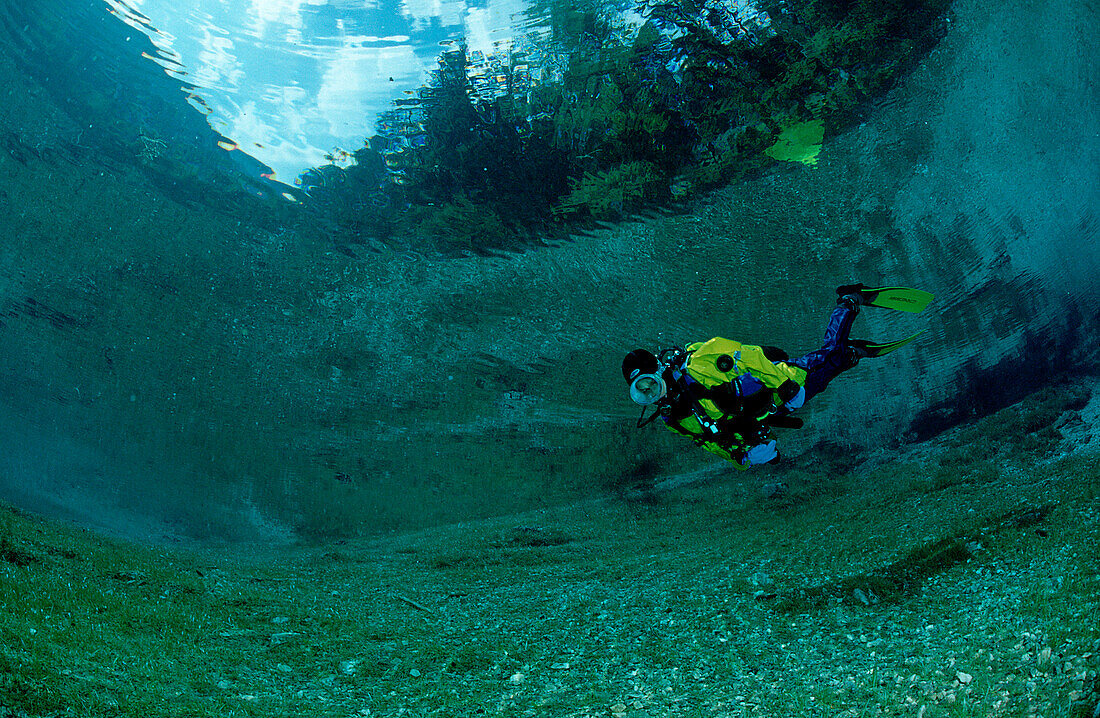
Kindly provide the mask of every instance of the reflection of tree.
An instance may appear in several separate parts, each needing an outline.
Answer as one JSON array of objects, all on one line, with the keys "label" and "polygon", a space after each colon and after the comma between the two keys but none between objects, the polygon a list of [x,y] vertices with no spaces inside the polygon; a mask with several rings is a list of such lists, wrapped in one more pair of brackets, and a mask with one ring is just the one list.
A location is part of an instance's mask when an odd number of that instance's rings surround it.
[{"label": "reflection of tree", "polygon": [[380,153],[356,182],[331,183],[330,197],[348,196],[340,205],[370,206],[383,220],[353,222],[357,209],[338,208],[339,223],[397,231],[463,247],[500,247],[523,235],[566,229],[574,222],[617,217],[652,203],[690,196],[769,161],[763,152],[785,126],[800,120],[819,119],[834,127],[845,122],[862,101],[887,85],[935,41],[949,0],[777,0],[756,6],[713,0],[648,1],[639,8],[649,20],[639,29],[626,26],[617,11],[598,4],[538,0],[529,12],[543,31],[538,45],[520,50],[509,47],[487,57],[460,47],[443,53],[429,86],[396,107],[378,124],[381,136],[360,153]]},{"label": "reflection of tree", "polygon": [[[422,93],[425,144],[416,151],[417,165],[408,182],[409,200],[420,206],[444,205],[461,197],[494,212],[512,226],[532,226],[546,216],[553,202],[563,191],[570,164],[568,156],[552,144],[538,124],[527,122],[527,102],[507,90],[496,97],[484,97],[485,93],[475,93],[470,81],[470,64],[465,47],[443,54],[431,88]],[[513,66],[501,69],[504,90],[512,86]]]},{"label": "reflection of tree", "polygon": [[[430,89],[422,95],[425,140],[409,183],[411,201],[419,206],[442,205],[460,198],[482,205],[511,226],[544,229],[548,222],[563,216],[616,216],[632,208],[667,197],[667,179],[690,157],[695,135],[672,105],[679,89],[657,44],[660,36],[651,28],[629,44],[619,41],[626,33],[592,14],[579,17],[574,10],[570,18],[555,18],[565,36],[578,41],[558,82],[535,87],[526,58],[472,64],[464,47],[444,55]],[[619,177],[631,177],[629,188],[606,185]],[[600,197],[601,185],[610,193]]]}]

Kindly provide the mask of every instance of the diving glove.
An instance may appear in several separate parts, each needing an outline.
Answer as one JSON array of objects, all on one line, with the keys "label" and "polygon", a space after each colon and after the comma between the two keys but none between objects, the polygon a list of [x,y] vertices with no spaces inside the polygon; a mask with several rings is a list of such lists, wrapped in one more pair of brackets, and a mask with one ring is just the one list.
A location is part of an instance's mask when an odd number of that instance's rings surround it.
[{"label": "diving glove", "polygon": [[805,389],[797,383],[792,380],[786,380],[776,391],[778,397],[783,402],[782,407],[790,411],[803,407],[806,397]]},{"label": "diving glove", "polygon": [[793,411],[799,409],[804,405],[806,398],[806,393],[804,387],[799,387],[797,394],[785,402],[784,402],[783,407],[789,411]]},{"label": "diving glove", "polygon": [[754,466],[768,463],[778,458],[777,442],[774,439],[769,442],[752,447],[746,452],[744,457],[740,463],[744,466]]}]

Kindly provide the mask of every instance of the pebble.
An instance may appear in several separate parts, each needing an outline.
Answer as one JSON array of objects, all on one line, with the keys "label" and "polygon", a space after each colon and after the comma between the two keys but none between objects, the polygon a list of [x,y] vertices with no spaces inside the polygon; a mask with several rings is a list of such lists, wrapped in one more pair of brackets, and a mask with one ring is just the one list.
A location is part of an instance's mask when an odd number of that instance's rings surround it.
[{"label": "pebble", "polygon": [[758,571],[751,576],[751,581],[754,586],[761,587],[770,586],[773,582],[770,576],[766,573],[762,571]]},{"label": "pebble", "polygon": [[417,678],[421,676],[421,672],[417,669],[414,668],[409,671],[409,675],[414,678]]},{"label": "pebble", "polygon": [[956,677],[960,684],[966,685],[971,683],[973,679],[972,675],[962,671],[958,671],[956,674]]},{"label": "pebble", "polygon": [[523,683],[525,679],[524,673],[518,672],[512,675],[509,680],[513,683]]},{"label": "pebble", "polygon": [[786,483],[781,482],[777,483],[772,483],[766,484],[761,488],[765,497],[771,499],[783,497],[787,492],[789,487]]},{"label": "pebble", "polygon": [[859,588],[853,589],[853,596],[867,607],[878,603],[879,600],[873,591],[866,592]]}]

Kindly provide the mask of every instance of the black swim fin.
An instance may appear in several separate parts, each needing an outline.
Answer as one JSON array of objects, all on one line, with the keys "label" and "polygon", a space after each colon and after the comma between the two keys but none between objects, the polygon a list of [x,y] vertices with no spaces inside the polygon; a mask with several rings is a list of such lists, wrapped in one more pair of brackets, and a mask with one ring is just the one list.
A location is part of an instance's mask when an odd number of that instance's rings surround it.
[{"label": "black swim fin", "polygon": [[881,307],[901,311],[916,313],[920,312],[927,307],[935,296],[923,290],[904,287],[887,287],[871,288],[861,284],[852,284],[838,287],[836,292],[841,296],[857,293],[861,295],[865,305]]},{"label": "black swim fin", "polygon": [[880,357],[902,347],[913,341],[927,330],[922,330],[910,336],[902,339],[884,343],[878,343],[867,340],[854,340],[848,341],[850,345],[859,349],[868,357]]}]

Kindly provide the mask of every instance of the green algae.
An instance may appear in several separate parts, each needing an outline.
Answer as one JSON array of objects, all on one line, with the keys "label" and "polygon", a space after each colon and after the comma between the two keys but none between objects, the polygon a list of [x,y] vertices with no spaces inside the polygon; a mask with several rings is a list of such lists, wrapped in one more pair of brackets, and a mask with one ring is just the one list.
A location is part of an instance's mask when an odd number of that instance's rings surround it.
[{"label": "green algae", "polygon": [[765,151],[766,155],[778,161],[789,161],[798,162],[809,165],[816,165],[824,136],[824,122],[820,120],[811,120],[786,127],[780,133],[776,142]]},{"label": "green algae", "polygon": [[656,201],[659,192],[660,178],[656,167],[650,162],[635,161],[597,173],[588,173],[581,178],[571,181],[569,194],[563,198],[554,211],[562,215],[572,215],[583,213],[590,217],[598,219],[619,218],[632,207],[638,207],[647,202]]}]

